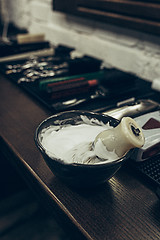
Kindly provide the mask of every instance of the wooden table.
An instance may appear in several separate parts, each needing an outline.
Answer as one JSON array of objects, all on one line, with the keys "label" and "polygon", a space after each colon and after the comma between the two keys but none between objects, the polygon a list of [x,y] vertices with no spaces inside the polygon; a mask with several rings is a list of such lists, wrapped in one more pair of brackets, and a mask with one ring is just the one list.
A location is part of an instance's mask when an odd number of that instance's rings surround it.
[{"label": "wooden table", "polygon": [[50,213],[56,216],[57,220],[62,223],[64,228],[73,233],[73,239],[114,240],[156,240],[160,239],[160,204],[159,200],[154,192],[154,188],[151,184],[144,181],[127,165],[122,167],[113,178],[103,185],[96,189],[86,190],[81,190],[71,189],[54,176],[44,161],[34,142],[34,132],[39,123],[47,117],[52,114],[21,89],[10,81],[0,75],[0,149],[11,162],[21,175],[26,181],[28,185],[34,192],[41,201],[42,205],[49,209]]}]

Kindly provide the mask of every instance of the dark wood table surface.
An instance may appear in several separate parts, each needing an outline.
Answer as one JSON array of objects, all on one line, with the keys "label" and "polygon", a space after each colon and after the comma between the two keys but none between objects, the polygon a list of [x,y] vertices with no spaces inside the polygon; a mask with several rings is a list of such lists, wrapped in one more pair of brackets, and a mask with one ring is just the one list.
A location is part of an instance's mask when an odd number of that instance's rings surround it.
[{"label": "dark wood table surface", "polygon": [[57,220],[62,223],[62,226],[73,233],[74,239],[113,240],[144,240],[156,240],[160,239],[160,202],[153,190],[155,188],[148,182],[142,180],[134,171],[131,167],[125,165],[105,184],[95,189],[83,190],[73,189],[67,186],[54,176],[44,161],[34,142],[34,137],[35,129],[41,121],[52,114],[49,110],[42,106],[25,92],[13,83],[0,74],[0,150],[4,152],[6,156],[26,181],[29,187],[33,190],[37,197],[41,202],[42,206],[46,207]]}]

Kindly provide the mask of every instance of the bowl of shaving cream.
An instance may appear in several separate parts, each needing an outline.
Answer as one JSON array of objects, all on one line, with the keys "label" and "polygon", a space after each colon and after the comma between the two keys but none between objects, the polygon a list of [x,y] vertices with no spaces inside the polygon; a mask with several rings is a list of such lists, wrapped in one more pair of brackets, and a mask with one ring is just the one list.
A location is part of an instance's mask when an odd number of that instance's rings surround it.
[{"label": "bowl of shaving cream", "polygon": [[[124,161],[129,157],[132,150],[128,151],[124,156],[119,158],[115,152],[116,151],[108,152],[107,153],[103,146],[99,145],[94,149],[93,143],[97,135],[104,130],[115,128],[120,122],[120,121],[106,115],[85,111],[74,110],[72,111],[66,111],[51,116],[40,123],[35,132],[35,142],[43,157],[53,174],[69,185],[79,187],[93,187],[103,183],[110,179],[119,169]],[[101,153],[99,158],[98,152]]]}]

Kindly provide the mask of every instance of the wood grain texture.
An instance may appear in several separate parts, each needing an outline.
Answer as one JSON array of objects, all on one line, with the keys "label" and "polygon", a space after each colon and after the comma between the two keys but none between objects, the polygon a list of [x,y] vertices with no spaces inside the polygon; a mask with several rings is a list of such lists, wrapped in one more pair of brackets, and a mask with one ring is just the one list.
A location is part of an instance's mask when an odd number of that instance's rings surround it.
[{"label": "wood grain texture", "polygon": [[67,227],[69,231],[74,231],[76,239],[109,240],[135,240],[139,239],[156,240],[160,239],[160,204],[158,199],[152,190],[152,186],[141,181],[132,170],[128,166],[124,166],[113,178],[103,185],[95,189],[85,190],[79,190],[70,188],[55,177],[45,163],[40,153],[36,147],[34,141],[34,132],[39,123],[47,117],[51,115],[51,112],[41,106],[17,86],[5,78],[0,76],[0,143],[0,147],[8,157],[13,165],[16,167],[27,183],[33,190],[44,206],[63,223],[63,228]]}]

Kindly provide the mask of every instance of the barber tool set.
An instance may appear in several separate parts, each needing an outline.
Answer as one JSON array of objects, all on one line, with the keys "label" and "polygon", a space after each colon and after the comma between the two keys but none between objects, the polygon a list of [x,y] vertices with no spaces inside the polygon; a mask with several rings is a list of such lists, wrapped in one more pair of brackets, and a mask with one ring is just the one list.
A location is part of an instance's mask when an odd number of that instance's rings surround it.
[{"label": "barber tool set", "polygon": [[[160,101],[159,92],[157,86],[160,82],[158,81],[151,83],[129,73],[124,72],[114,68],[105,68],[101,59],[97,59],[91,56],[81,54],[73,48],[61,45],[56,46],[51,49],[47,42],[43,42],[40,50],[40,45],[33,43],[27,45],[31,48],[27,53],[27,46],[24,42],[20,47],[20,56],[17,49],[16,55],[11,51],[11,56],[5,56],[4,50],[0,58],[0,71],[15,84],[32,96],[47,107],[54,113],[67,110],[86,110],[111,116],[120,120],[126,116],[134,118],[141,128],[145,137],[145,143],[143,147],[135,150],[131,160],[132,167],[156,184],[160,185]],[[43,53],[43,49],[48,52]],[[15,49],[10,46],[12,50]]]}]

